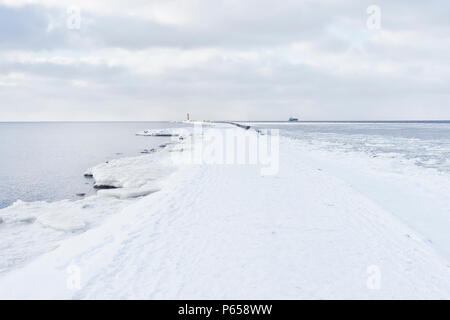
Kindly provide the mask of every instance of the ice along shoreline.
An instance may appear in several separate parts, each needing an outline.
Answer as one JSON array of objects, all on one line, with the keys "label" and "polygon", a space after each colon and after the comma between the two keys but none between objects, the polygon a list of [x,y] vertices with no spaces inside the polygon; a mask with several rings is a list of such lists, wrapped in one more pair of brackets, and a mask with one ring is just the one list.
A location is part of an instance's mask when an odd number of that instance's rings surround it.
[{"label": "ice along shoreline", "polygon": [[[97,227],[62,242],[60,247],[39,257],[25,266],[0,277],[0,287],[9,289],[0,293],[0,297],[84,299],[101,298],[232,298],[236,299],[357,298],[448,298],[450,291],[450,269],[447,261],[424,236],[396,217],[396,211],[385,207],[369,193],[345,179],[346,171],[339,175],[342,166],[339,153],[330,159],[330,154],[307,149],[299,140],[280,138],[280,172],[274,176],[262,176],[256,167],[199,164],[182,166],[167,178],[161,191],[142,198],[126,207]],[[379,159],[368,160],[352,155],[354,170],[358,173],[365,167],[370,169],[366,176],[373,170],[387,174],[393,169]],[[80,271],[80,288],[67,288],[67,269],[74,266]],[[381,179],[387,178],[385,174],[378,174]],[[396,176],[388,175],[389,181]]]},{"label": "ice along shoreline", "polygon": [[60,242],[101,225],[102,221],[108,217],[119,212],[139,198],[160,190],[162,180],[176,169],[170,162],[169,150],[174,147],[175,142],[168,141],[151,152],[139,156],[114,159],[98,165],[87,170],[84,175],[88,179],[93,180],[93,188],[97,189],[96,194],[81,197],[75,200],[41,201],[28,202],[17,200],[11,205],[0,210],[0,217],[2,222],[0,226],[0,274],[8,272],[16,268],[23,266],[40,255],[56,248]]}]

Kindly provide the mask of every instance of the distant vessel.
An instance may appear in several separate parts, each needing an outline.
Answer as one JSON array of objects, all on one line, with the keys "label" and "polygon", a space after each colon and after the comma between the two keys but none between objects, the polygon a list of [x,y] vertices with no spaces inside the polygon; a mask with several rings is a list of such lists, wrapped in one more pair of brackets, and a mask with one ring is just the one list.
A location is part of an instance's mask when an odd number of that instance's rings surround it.
[{"label": "distant vessel", "polygon": [[298,118],[296,118],[290,117],[289,120],[289,122],[297,122],[298,120]]}]

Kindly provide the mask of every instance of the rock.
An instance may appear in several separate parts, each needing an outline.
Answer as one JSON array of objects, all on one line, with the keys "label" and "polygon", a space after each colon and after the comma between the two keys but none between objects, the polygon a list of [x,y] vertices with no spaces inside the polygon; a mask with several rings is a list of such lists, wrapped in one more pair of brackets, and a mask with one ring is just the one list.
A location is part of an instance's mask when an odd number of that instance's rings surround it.
[{"label": "rock", "polygon": [[83,197],[87,194],[83,193],[77,193],[76,196],[81,197]]},{"label": "rock", "polygon": [[93,174],[91,173],[86,173],[85,172],[84,177],[89,178],[93,178]]},{"label": "rock", "polygon": [[146,149],[142,151],[141,150],[141,154],[147,154],[152,153],[156,151],[155,149],[149,149],[151,150]]},{"label": "rock", "polygon": [[118,188],[114,186],[104,185],[94,185],[94,188],[99,190],[106,189],[116,189]]}]

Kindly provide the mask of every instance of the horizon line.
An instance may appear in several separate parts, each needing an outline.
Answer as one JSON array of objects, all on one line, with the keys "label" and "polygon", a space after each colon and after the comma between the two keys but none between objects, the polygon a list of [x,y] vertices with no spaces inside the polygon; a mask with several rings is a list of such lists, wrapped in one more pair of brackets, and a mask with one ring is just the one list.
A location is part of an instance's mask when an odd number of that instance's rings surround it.
[{"label": "horizon line", "polygon": [[[224,119],[226,120],[195,119],[191,119],[191,121],[202,121],[219,122],[223,121],[238,122],[283,122],[295,124],[296,123],[321,122],[450,122],[450,119],[390,119],[386,120],[374,119],[344,120],[300,120],[296,121],[282,120],[234,120]],[[104,123],[143,122],[182,122],[187,120],[176,120],[170,119],[172,120],[14,120],[0,121],[0,123]]]}]

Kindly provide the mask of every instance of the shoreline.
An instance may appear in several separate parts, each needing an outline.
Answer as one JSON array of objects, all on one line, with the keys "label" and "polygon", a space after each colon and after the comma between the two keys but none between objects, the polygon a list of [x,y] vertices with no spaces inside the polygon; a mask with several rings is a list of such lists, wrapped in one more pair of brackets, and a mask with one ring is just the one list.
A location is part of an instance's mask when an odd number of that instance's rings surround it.
[{"label": "shoreline", "polygon": [[[11,289],[0,293],[1,298],[39,298],[86,299],[97,298],[180,299],[184,298],[219,299],[236,298],[240,299],[357,298],[363,299],[384,298],[448,298],[450,294],[450,269],[448,261],[424,235],[392,212],[401,212],[383,197],[390,192],[382,192],[386,181],[403,186],[385,162],[373,158],[368,172],[360,164],[368,165],[367,159],[352,154],[353,164],[348,163],[349,156],[335,154],[331,162],[326,152],[308,150],[307,146],[290,138],[281,138],[280,143],[280,172],[273,176],[262,176],[256,166],[205,165],[199,164],[182,165],[161,182],[161,191],[137,199],[115,214],[109,216],[99,225],[63,241],[58,248],[43,255],[21,268],[0,275],[0,287]],[[67,287],[67,270],[72,265],[81,271],[81,288],[73,290]],[[370,172],[384,172],[375,193],[364,188],[363,182],[374,178]],[[380,288],[369,288],[367,282],[369,270],[380,270],[382,278]],[[421,178],[417,172],[403,185],[408,185]],[[413,187],[402,195],[407,199],[416,191]],[[396,203],[405,209],[405,202]],[[426,186],[431,189],[436,180]],[[437,202],[436,207],[445,205]]]},{"label": "shoreline", "polygon": [[[65,199],[50,201],[27,201],[17,200],[7,207],[0,209],[2,240],[0,244],[0,276],[27,265],[31,261],[52,250],[64,241],[101,225],[105,219],[119,212],[143,196],[159,191],[159,182],[174,169],[166,161],[169,156],[167,145],[171,143],[168,139],[162,149],[161,145],[155,152],[133,156],[119,157],[99,164],[85,171],[84,175],[86,181],[90,181],[93,194],[75,199]],[[95,176],[88,173],[95,170]],[[82,171],[79,176],[83,176]]]},{"label": "shoreline", "polygon": [[0,188],[1,197],[0,202],[0,208],[9,206],[19,199],[27,202],[38,201],[58,201],[67,199],[76,200],[80,198],[77,194],[84,193],[89,196],[94,193],[89,181],[83,177],[83,172],[88,168],[98,164],[118,158],[138,156],[147,149],[155,148],[169,140],[163,137],[157,137],[153,139],[135,136],[136,131],[145,129],[184,126],[176,123],[150,123],[146,122],[134,123],[120,122],[122,123],[62,123],[6,124],[1,126],[1,135],[0,139],[3,143],[0,176],[3,184]]}]

